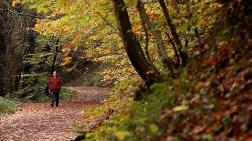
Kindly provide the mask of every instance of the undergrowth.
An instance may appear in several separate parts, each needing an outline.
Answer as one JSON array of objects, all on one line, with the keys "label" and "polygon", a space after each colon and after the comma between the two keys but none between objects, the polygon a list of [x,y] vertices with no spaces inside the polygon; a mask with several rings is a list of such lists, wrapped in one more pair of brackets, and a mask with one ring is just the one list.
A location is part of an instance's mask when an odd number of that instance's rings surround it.
[{"label": "undergrowth", "polygon": [[[6,98],[0,97],[0,115],[14,113],[17,109],[19,105],[23,102],[27,102],[27,100],[23,100],[12,98]],[[33,100],[32,98],[32,102],[46,102],[50,101],[50,100],[49,96],[45,95],[47,94],[41,93],[35,97],[34,98]],[[70,90],[66,88],[62,88],[60,94],[60,100],[67,100],[69,99],[71,95],[71,91]]]},{"label": "undergrowth", "polygon": [[[40,93],[36,95],[37,96],[33,98],[32,101],[35,102],[46,102],[50,101],[50,96],[45,94],[46,93]],[[69,99],[71,95],[71,91],[68,89],[63,87],[61,90],[60,95],[59,93],[60,100],[64,100],[62,101],[67,100]]]},{"label": "undergrowth", "polygon": [[113,135],[115,136],[116,140],[122,140],[139,141],[144,139],[145,141],[150,140],[156,137],[160,132],[157,120],[166,106],[175,106],[176,99],[176,95],[169,88],[169,83],[158,83],[160,84],[155,84],[150,88],[150,92],[148,94],[142,101],[138,102],[134,102],[129,109],[128,113],[125,116],[122,122],[121,121],[118,127],[117,126],[117,130]]},{"label": "undergrowth", "polygon": [[[156,136],[160,131],[156,120],[161,114],[163,109],[168,105],[174,105],[175,107],[176,98],[175,94],[168,88],[169,82],[156,84],[151,87],[151,94],[147,95],[142,101],[137,102],[133,100],[133,95],[138,89],[139,82],[133,79],[129,79],[122,82],[117,85],[111,93],[111,97],[104,101],[104,105],[99,107],[94,110],[85,111],[88,115],[89,121],[95,120],[95,117],[102,116],[109,116],[102,123],[99,127],[93,127],[88,129],[88,127],[84,128],[79,128],[80,133],[85,134],[85,140],[90,141],[104,141],[127,140],[138,141],[144,137],[151,138]],[[110,115],[107,115],[111,110],[114,112]]]},{"label": "undergrowth", "polygon": [[101,103],[104,103],[100,106],[94,109],[85,109],[85,111],[84,111],[87,115],[87,119],[88,123],[90,123],[94,122],[99,125],[100,120],[108,119],[101,123],[102,124],[100,127],[92,126],[91,127],[85,126],[80,126],[78,129],[80,133],[85,135],[85,140],[92,141],[109,141],[114,140],[117,138],[112,134],[117,131],[116,128],[125,117],[128,113],[129,109],[134,102],[133,99],[134,92],[138,89],[138,86],[140,82],[138,78],[132,78],[123,81],[117,84],[110,93],[110,96]]},{"label": "undergrowth", "polygon": [[[136,92],[137,88],[134,91],[128,90],[128,87],[137,86],[133,83],[129,83],[125,85],[115,88],[115,92],[111,95],[110,100],[105,101],[105,106],[100,107],[94,111],[106,113],[106,111],[114,111],[96,127],[91,129],[87,128],[84,133],[87,141],[183,141],[224,141],[229,140],[240,141],[251,140],[252,136],[252,125],[251,121],[252,117],[251,113],[252,109],[252,99],[251,95],[252,91],[252,61],[251,56],[252,40],[251,31],[252,27],[251,22],[251,14],[239,20],[228,20],[231,18],[237,19],[236,15],[245,9],[245,13],[249,14],[251,7],[247,5],[248,1],[240,1],[243,5],[237,7],[233,17],[226,13],[226,22],[221,22],[221,27],[225,29],[225,26],[230,27],[230,21],[235,28],[227,37],[223,35],[226,31],[216,29],[213,37],[207,37],[198,44],[193,50],[187,65],[178,71],[178,78],[151,86],[150,90],[141,101],[133,101],[132,95],[126,94],[130,92]],[[226,11],[230,12],[235,11],[228,6]],[[91,112],[91,116],[96,114]],[[232,0],[231,4],[236,2]]]},{"label": "undergrowth", "polygon": [[15,112],[17,108],[21,103],[19,100],[11,99],[0,97],[0,115],[13,113]]}]

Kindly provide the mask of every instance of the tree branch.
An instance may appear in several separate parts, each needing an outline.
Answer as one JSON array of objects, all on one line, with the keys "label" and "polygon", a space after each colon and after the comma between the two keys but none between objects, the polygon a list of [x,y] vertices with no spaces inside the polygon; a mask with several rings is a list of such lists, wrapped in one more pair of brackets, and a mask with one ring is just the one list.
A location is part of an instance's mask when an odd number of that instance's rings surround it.
[{"label": "tree branch", "polygon": [[152,63],[150,55],[148,49],[149,51],[149,40],[148,27],[146,25],[146,19],[144,15],[142,14],[144,9],[143,8],[143,3],[139,0],[138,0],[137,5],[137,7],[139,11],[140,17],[142,22],[143,30],[144,28],[145,38],[145,44],[146,42],[145,46],[144,50],[145,48],[145,53],[147,58],[150,63],[150,64],[154,66],[154,64]]},{"label": "tree branch", "polygon": [[94,12],[98,15],[99,15],[102,20],[109,26],[120,36],[122,36],[117,28],[116,28],[112,25],[113,24],[109,22],[106,18],[107,17],[104,17],[101,15],[102,14],[96,11]]},{"label": "tree branch", "polygon": [[0,8],[0,11],[6,11],[17,15],[28,16],[30,17],[42,19],[43,17],[42,16],[38,16],[30,14],[25,13],[21,13],[8,9],[4,9]]}]

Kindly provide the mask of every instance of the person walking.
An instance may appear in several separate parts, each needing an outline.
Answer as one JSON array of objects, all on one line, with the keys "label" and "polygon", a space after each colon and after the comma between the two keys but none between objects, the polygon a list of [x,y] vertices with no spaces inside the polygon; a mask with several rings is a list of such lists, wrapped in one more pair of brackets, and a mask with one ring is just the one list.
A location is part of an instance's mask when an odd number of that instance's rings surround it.
[{"label": "person walking", "polygon": [[59,95],[62,84],[62,81],[60,77],[55,70],[52,75],[49,79],[48,81],[48,85],[51,101],[51,107],[54,107],[54,103],[56,102],[56,107],[58,107],[59,103]]}]

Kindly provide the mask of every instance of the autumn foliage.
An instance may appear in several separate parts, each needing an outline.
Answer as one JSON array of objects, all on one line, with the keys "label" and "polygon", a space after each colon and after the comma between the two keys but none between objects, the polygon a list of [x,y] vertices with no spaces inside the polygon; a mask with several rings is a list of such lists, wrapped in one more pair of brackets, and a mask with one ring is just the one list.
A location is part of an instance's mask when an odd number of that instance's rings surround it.
[{"label": "autumn foliage", "polygon": [[[51,38],[59,40],[60,48],[57,65],[70,71],[82,72],[87,71],[93,72],[97,68],[97,81],[106,83],[114,87],[109,96],[103,101],[101,105],[95,109],[86,110],[88,120],[99,122],[90,128],[88,126],[80,127],[80,131],[86,140],[119,141],[127,140],[134,141],[150,141],[154,140],[169,141],[183,140],[194,141],[204,140],[209,141],[216,140],[221,141],[230,140],[245,141],[251,139],[251,89],[252,79],[251,61],[252,38],[251,33],[252,29],[251,0],[232,0],[228,1],[222,0],[136,0],[132,1],[128,0],[75,0],[58,0],[54,1],[48,0],[13,0],[11,5],[23,4],[26,8],[36,9],[40,16],[32,30],[38,34],[42,43]],[[86,61],[80,65],[73,62],[80,58]],[[82,66],[88,67],[87,62],[91,64],[91,70],[86,69]]]}]

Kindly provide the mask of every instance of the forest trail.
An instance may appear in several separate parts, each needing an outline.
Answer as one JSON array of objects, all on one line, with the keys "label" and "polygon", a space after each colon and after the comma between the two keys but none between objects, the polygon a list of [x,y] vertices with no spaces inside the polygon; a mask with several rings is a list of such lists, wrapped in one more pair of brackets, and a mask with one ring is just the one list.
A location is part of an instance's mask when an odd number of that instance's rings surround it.
[{"label": "forest trail", "polygon": [[62,141],[71,140],[75,139],[78,135],[74,130],[73,125],[76,124],[83,123],[85,119],[85,113],[79,111],[89,108],[95,107],[99,105],[98,101],[105,97],[109,90],[108,88],[88,87],[71,87],[70,89],[73,91],[70,100],[66,101],[60,101],[59,107],[50,107],[50,103],[26,103],[20,106],[18,111],[14,114],[9,115],[0,117],[0,141],[30,141],[34,140],[39,141],[45,140],[52,141]]}]

